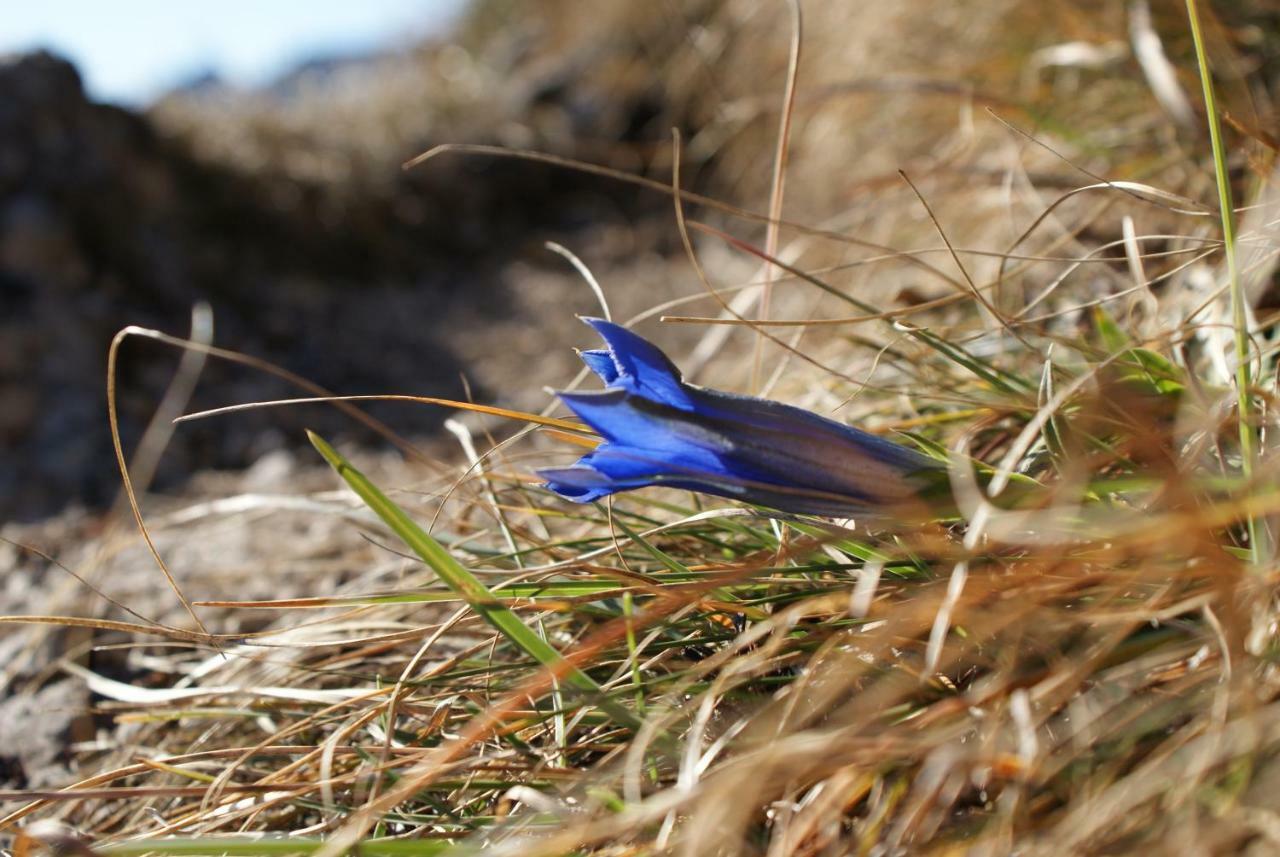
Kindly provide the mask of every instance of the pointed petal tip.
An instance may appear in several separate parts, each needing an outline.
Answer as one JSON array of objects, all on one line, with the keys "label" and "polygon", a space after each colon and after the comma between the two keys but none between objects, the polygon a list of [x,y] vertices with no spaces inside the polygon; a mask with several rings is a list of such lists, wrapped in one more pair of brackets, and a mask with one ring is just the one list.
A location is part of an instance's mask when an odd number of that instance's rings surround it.
[{"label": "pointed petal tip", "polygon": [[607,385],[612,385],[618,380],[619,370],[611,352],[606,349],[576,350],[579,357],[587,367],[599,377]]},{"label": "pointed petal tip", "polygon": [[609,356],[613,364],[613,368],[603,366],[603,358],[599,359],[603,372],[586,357],[589,366],[604,378],[609,385],[618,385],[654,401],[688,410],[692,402],[679,370],[659,347],[634,331],[611,321],[589,317],[584,319],[601,337],[608,348],[600,350]]},{"label": "pointed petal tip", "polygon": [[556,395],[567,408],[603,437],[610,437],[620,430],[624,430],[636,423],[636,415],[628,408],[619,406],[624,402],[628,395],[625,390],[615,387],[599,391],[559,391]]},{"label": "pointed petal tip", "polygon": [[594,330],[611,345],[614,339],[632,337],[643,340],[640,336],[621,324],[602,318],[591,316],[578,316],[582,321]]},{"label": "pointed petal tip", "polygon": [[556,396],[563,402],[568,405],[581,403],[587,405],[610,404],[625,399],[628,393],[624,390],[615,388],[606,390],[586,391],[577,390],[571,391],[555,391]]},{"label": "pointed petal tip", "polygon": [[545,480],[544,487],[562,497],[576,503],[587,503],[613,493],[614,489],[607,478],[589,466],[579,464],[568,467],[539,469],[536,474]]}]

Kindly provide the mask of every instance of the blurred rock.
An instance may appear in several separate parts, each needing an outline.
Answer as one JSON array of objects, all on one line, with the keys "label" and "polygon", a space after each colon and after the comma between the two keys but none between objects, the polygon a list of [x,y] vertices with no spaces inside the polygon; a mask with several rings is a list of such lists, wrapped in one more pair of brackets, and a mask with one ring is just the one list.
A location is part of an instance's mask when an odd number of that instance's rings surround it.
[{"label": "blurred rock", "polygon": [[68,742],[92,737],[92,728],[89,722],[89,692],[82,682],[70,678],[48,685],[32,694],[14,695],[0,701],[0,786],[11,788],[57,788],[65,785],[70,778]]},{"label": "blurred rock", "polygon": [[[514,162],[405,174],[398,164],[433,141],[399,136],[375,151],[359,142],[378,130],[342,128],[286,145],[265,131],[257,140],[283,157],[213,158],[172,122],[158,130],[155,119],[87,101],[74,66],[46,52],[4,59],[0,64],[0,440],[7,466],[0,468],[0,518],[39,519],[72,501],[100,507],[118,490],[104,403],[107,347],[116,331],[130,323],[184,335],[193,302],[207,300],[215,312],[216,344],[270,359],[319,384],[344,393],[388,392],[457,397],[463,393],[456,343],[485,338],[483,324],[500,324],[508,310],[502,267],[547,236],[590,224],[577,212],[625,211],[635,191],[604,180]],[[178,432],[158,476],[161,489],[201,468],[243,466],[277,446],[300,443],[303,424],[338,436],[373,437],[330,409],[312,407],[250,414]],[[440,82],[426,72],[385,80],[368,67],[372,60],[351,68],[301,73],[270,93],[234,95],[216,87],[176,94],[167,109],[183,103],[226,132],[249,115],[222,100],[295,102],[318,80],[376,97],[380,87],[429,91]],[[119,399],[124,445],[132,449],[178,361],[177,351],[135,339],[121,350]],[[300,395],[300,391],[262,373],[210,361],[193,407]],[[379,416],[398,415],[400,431],[429,433],[442,414],[373,406]],[[336,142],[344,135],[365,155],[348,159]],[[231,109],[236,121],[209,119]],[[483,394],[483,382],[472,377],[473,394]]]}]

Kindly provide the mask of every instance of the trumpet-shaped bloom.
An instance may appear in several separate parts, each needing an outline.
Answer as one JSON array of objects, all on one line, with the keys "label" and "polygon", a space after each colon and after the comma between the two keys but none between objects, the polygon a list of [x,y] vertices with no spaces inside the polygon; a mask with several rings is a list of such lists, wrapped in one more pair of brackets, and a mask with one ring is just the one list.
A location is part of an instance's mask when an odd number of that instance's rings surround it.
[{"label": "trumpet-shaped bloom", "polygon": [[582,359],[607,385],[601,392],[559,394],[562,401],[605,440],[571,467],[540,470],[550,490],[573,501],[588,502],[614,493],[655,485],[681,488],[740,500],[788,512],[843,517],[863,514],[910,501],[939,471],[939,463],[918,452],[799,408],[764,399],[725,393],[686,383],[672,361],[652,343],[616,324],[598,319],[585,319],[604,339],[608,348],[583,352]]}]

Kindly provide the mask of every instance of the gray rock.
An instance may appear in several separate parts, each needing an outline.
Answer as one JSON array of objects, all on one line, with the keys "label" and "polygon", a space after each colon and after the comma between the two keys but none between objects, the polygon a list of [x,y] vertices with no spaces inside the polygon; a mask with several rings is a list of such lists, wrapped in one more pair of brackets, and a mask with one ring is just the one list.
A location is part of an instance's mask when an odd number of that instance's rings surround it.
[{"label": "gray rock", "polygon": [[89,694],[81,681],[68,679],[46,686],[35,693],[16,695],[0,701],[0,784],[7,788],[52,788],[65,786],[72,779],[72,772],[68,764],[70,743],[89,737],[92,731],[89,715]]}]

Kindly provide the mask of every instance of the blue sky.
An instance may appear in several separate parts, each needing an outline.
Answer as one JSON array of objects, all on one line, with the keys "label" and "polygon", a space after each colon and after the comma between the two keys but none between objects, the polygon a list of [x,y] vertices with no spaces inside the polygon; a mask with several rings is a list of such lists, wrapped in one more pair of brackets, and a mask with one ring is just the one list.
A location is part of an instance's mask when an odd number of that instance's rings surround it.
[{"label": "blue sky", "polygon": [[317,55],[356,53],[378,46],[403,44],[439,28],[463,6],[464,0],[184,0],[8,0],[0,17],[0,53],[47,47],[75,60],[93,98],[140,106],[170,87],[211,69],[235,84],[250,85],[265,82],[297,62]]}]

